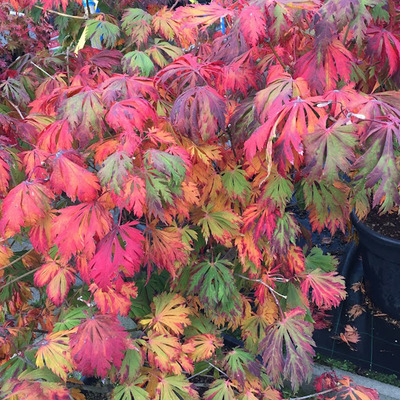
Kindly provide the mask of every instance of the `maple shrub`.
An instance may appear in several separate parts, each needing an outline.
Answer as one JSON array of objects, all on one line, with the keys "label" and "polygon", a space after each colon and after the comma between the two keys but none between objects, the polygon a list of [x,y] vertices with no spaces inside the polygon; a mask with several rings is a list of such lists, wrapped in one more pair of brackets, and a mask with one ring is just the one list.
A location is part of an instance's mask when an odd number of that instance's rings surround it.
[{"label": "maple shrub", "polygon": [[[399,206],[400,74],[400,11],[395,0],[225,0],[186,5],[105,0],[90,10],[80,0],[11,0],[0,8],[0,26],[23,26],[27,40],[8,42],[1,59],[0,148],[0,392],[3,399],[83,399],[81,377],[95,376],[112,386],[112,399],[209,400],[281,399],[290,387],[294,392],[311,377],[314,352],[313,329],[326,326],[326,312],[346,297],[344,279],[336,273],[337,260],[311,244],[311,236],[296,216],[296,210],[306,210],[313,231],[345,232],[351,209],[362,219],[373,206],[386,213]],[[377,393],[327,373],[317,381],[316,389],[330,399],[376,399]],[[51,53],[31,31],[49,33],[56,28],[61,48]],[[242,341],[235,349],[223,344],[226,333]]]}]

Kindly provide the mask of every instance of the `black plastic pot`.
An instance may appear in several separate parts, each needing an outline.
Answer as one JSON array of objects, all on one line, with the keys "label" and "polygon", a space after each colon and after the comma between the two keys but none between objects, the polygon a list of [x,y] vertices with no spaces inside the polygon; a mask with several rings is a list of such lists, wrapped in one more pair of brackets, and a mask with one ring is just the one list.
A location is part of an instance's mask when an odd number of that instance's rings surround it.
[{"label": "black plastic pot", "polygon": [[359,237],[359,244],[361,252],[364,272],[364,280],[366,292],[371,301],[377,308],[391,317],[400,321],[400,240],[393,239],[382,235],[372,230],[358,219],[353,212],[351,218]]}]

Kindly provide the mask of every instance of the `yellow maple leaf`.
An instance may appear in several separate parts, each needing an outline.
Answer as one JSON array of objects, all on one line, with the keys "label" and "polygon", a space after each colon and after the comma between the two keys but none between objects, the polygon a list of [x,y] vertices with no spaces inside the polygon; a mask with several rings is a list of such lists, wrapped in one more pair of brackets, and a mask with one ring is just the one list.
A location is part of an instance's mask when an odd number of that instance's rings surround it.
[{"label": "yellow maple leaf", "polygon": [[148,360],[150,364],[154,367],[158,368],[164,372],[169,372],[171,369],[171,363],[174,363],[180,355],[182,348],[181,344],[177,338],[171,335],[167,334],[159,334],[156,332],[152,331],[148,336],[145,344],[147,348],[148,352]]},{"label": "yellow maple leaf", "polygon": [[73,331],[60,331],[47,334],[36,354],[36,365],[40,368],[48,367],[48,368],[57,375],[64,380],[66,380],[68,373],[72,372],[74,368],[69,348],[69,336]]},{"label": "yellow maple leaf", "polygon": [[190,357],[196,362],[208,359],[212,357],[215,352],[215,350],[223,345],[223,342],[221,338],[217,338],[214,334],[201,334],[190,337],[186,342],[193,345],[193,351],[190,353]]},{"label": "yellow maple leaf", "polygon": [[186,305],[186,300],[180,295],[172,293],[164,293],[154,298],[152,306],[153,312],[139,322],[141,325],[146,326],[161,334],[166,334],[170,333],[177,334],[183,334],[185,326],[190,325],[190,319],[187,317],[191,314],[191,310]]}]

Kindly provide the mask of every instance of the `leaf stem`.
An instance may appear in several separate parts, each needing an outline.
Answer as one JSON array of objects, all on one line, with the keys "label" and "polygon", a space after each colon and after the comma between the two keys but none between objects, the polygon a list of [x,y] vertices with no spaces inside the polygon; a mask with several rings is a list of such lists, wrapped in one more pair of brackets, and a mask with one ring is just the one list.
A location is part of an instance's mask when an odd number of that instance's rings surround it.
[{"label": "leaf stem", "polygon": [[82,20],[86,20],[87,19],[86,17],[78,16],[71,15],[63,13],[49,9],[44,10],[44,8],[40,6],[36,5],[34,5],[34,7],[42,10],[46,12],[51,13],[64,17],[76,19]]}]

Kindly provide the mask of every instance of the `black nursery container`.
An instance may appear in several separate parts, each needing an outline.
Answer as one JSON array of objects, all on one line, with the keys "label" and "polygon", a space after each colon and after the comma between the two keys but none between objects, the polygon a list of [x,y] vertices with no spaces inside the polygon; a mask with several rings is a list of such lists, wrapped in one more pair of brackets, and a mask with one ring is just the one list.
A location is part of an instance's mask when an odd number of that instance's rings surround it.
[{"label": "black nursery container", "polygon": [[351,218],[354,225],[358,233],[364,273],[364,281],[366,292],[373,304],[381,311],[393,318],[400,321],[400,240],[393,239],[382,235],[374,231],[360,221],[353,212]]}]

